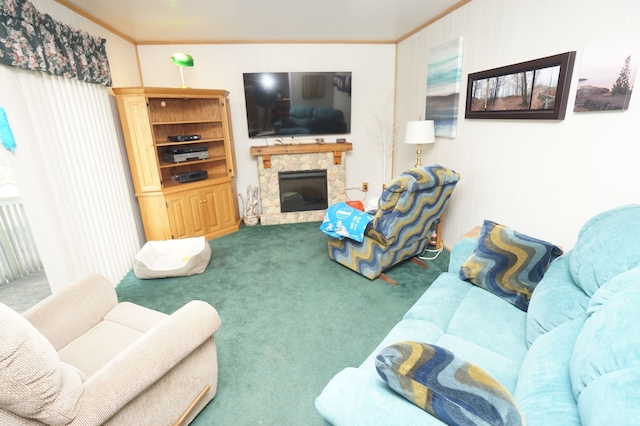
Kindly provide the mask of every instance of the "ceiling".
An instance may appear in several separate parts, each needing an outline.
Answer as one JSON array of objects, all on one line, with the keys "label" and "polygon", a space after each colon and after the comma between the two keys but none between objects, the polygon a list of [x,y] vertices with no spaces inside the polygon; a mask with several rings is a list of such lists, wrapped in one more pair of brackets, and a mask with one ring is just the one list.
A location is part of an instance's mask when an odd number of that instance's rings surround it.
[{"label": "ceiling", "polygon": [[396,42],[409,34],[472,0],[237,0],[55,0],[58,2],[114,31],[135,43],[262,42]]}]

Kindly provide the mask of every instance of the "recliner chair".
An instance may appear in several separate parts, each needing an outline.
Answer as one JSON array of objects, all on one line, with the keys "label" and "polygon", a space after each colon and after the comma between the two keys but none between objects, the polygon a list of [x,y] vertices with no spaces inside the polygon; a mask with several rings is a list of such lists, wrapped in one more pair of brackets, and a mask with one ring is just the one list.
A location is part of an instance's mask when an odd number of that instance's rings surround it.
[{"label": "recliner chair", "polygon": [[221,323],[217,311],[204,301],[191,301],[170,315],[127,302],[119,303],[112,283],[100,275],[90,274],[55,293],[21,315],[0,303],[0,425],[75,425],[82,426],[115,425],[187,425],[216,394],[218,374],[217,355],[214,335]]},{"label": "recliner chair", "polygon": [[429,244],[429,240],[460,177],[458,173],[445,167],[437,165],[429,165],[410,169],[386,184],[379,201],[377,212],[365,231],[365,236],[362,242],[346,239],[340,239],[329,237],[328,246],[330,258],[372,280],[380,276],[382,272],[400,262],[413,257],[423,252]]}]

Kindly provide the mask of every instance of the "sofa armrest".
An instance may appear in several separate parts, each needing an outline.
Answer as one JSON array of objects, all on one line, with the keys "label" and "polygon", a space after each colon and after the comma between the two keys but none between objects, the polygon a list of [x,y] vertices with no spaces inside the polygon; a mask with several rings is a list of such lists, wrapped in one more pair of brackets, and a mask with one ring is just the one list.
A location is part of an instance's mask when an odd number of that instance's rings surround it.
[{"label": "sofa armrest", "polygon": [[191,301],[158,324],[85,381],[80,411],[75,420],[76,424],[101,424],[105,422],[132,400],[161,378],[208,339],[212,339],[214,334],[220,327],[221,321],[217,311],[208,303],[201,301]]},{"label": "sofa armrest", "polygon": [[80,278],[61,290],[48,297],[25,312],[23,316],[36,327],[36,329],[48,339],[57,351],[80,336],[103,320],[104,316],[118,304],[117,297],[113,284],[106,278],[98,274],[90,274]]}]

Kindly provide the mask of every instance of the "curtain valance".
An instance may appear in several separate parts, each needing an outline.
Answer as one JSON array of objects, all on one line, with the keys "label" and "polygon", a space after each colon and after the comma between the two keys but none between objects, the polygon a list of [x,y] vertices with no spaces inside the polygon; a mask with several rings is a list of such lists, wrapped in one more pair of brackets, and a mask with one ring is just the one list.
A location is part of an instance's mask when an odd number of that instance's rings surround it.
[{"label": "curtain valance", "polygon": [[77,30],[68,25],[55,20],[49,15],[38,12],[29,0],[0,0],[0,63],[12,66],[80,80],[89,83],[111,86],[111,75],[105,47],[105,39],[92,36],[86,32]]}]

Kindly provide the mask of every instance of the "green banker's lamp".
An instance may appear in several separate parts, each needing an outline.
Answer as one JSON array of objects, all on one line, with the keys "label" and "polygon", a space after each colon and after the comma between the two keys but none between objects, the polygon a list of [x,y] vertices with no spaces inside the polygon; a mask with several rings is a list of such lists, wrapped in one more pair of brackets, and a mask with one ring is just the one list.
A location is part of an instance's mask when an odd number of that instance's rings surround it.
[{"label": "green banker's lamp", "polygon": [[179,67],[180,71],[181,78],[182,84],[179,88],[190,88],[185,84],[183,72],[183,67],[194,67],[194,60],[192,56],[188,54],[182,53],[174,53],[171,58],[172,62]]}]

